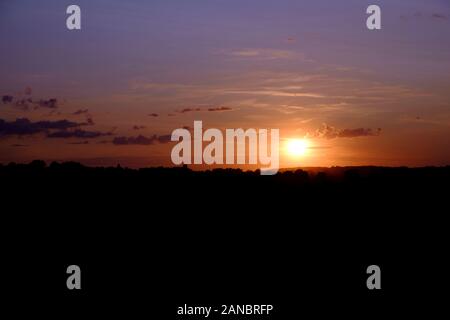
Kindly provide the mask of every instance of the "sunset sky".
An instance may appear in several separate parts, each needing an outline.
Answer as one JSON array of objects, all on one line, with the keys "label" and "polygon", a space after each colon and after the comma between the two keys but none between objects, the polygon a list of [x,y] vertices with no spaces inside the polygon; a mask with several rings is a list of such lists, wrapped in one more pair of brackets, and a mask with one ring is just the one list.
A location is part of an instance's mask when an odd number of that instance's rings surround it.
[{"label": "sunset sky", "polygon": [[[170,134],[175,128],[192,127],[194,120],[202,120],[205,128],[279,128],[282,146],[280,162],[282,167],[307,166],[381,165],[396,166],[450,165],[450,0],[390,0],[382,1],[348,0],[344,1],[326,0],[305,1],[301,0],[154,0],[150,1],[84,0],[69,1],[53,0],[7,0],[0,2],[0,97],[0,163],[27,162],[36,159],[65,161],[74,160],[90,165],[120,165],[133,167],[170,165]],[[371,4],[379,4],[382,10],[382,31],[369,31],[366,27],[366,8]],[[66,27],[66,7],[71,4],[80,5],[82,12],[82,31],[69,31]],[[308,143],[307,151],[296,157],[285,153],[283,146],[290,139],[305,139]]]}]

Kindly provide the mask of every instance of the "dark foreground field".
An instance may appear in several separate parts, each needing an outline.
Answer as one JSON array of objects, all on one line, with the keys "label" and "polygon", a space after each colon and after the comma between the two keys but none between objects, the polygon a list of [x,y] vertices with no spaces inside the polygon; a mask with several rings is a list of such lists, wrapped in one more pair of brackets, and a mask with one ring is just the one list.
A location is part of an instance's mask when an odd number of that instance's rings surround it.
[{"label": "dark foreground field", "polygon": [[[151,319],[201,319],[201,317],[177,317],[176,307],[182,305],[275,304],[275,312],[269,316],[237,318],[242,319],[290,319],[313,315],[317,318],[336,316],[363,319],[378,316],[401,316],[420,313],[430,316],[448,301],[448,207],[450,167],[404,168],[361,167],[287,171],[272,176],[260,176],[258,172],[244,172],[237,170],[192,171],[186,168],[153,168],[134,170],[119,168],[89,168],[76,163],[53,163],[47,166],[42,162],[36,161],[27,165],[12,164],[0,166],[2,205],[3,290],[8,293],[8,304],[18,312],[43,311],[63,318],[67,315],[121,316],[132,319],[143,312]],[[72,264],[80,265],[82,272],[82,291],[69,291],[66,287],[66,267]],[[366,268],[373,263],[381,267],[382,290],[370,292],[366,286]]]}]

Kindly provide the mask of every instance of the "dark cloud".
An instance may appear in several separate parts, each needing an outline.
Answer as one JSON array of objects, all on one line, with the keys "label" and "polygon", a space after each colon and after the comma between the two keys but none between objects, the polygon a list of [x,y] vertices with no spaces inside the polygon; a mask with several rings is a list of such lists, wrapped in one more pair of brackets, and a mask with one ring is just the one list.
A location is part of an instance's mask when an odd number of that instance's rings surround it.
[{"label": "dark cloud", "polygon": [[334,127],[324,123],[322,128],[317,130],[310,136],[320,138],[332,139],[339,138],[351,138],[367,136],[378,136],[381,132],[381,128],[374,130],[370,128],[343,129],[338,129]]},{"label": "dark cloud", "polygon": [[358,128],[356,129],[344,129],[339,132],[338,137],[343,138],[349,138],[367,136],[376,136],[380,135],[381,132],[381,128],[374,130],[370,128]]},{"label": "dark cloud", "polygon": [[2,99],[3,104],[12,103],[13,99],[13,96],[8,95],[4,95],[3,94]]},{"label": "dark cloud", "polygon": [[26,110],[28,110],[33,104],[33,102],[31,98],[21,98],[23,99],[19,99],[14,102],[14,106],[21,109]]},{"label": "dark cloud", "polygon": [[128,137],[122,136],[114,138],[112,142],[115,145],[151,145],[156,143],[157,142],[161,144],[163,144],[167,143],[171,141],[171,135],[163,135],[159,136],[155,135],[148,137],[141,135],[139,135],[135,137],[134,136]]},{"label": "dark cloud", "polygon": [[154,117],[158,117],[160,115],[156,113],[150,113],[152,114],[148,114],[148,116]]},{"label": "dark cloud", "polygon": [[201,108],[197,108],[199,107],[195,108],[185,108],[177,112],[181,113],[196,112],[201,111]]},{"label": "dark cloud", "polygon": [[77,130],[62,130],[46,134],[48,138],[75,138],[90,139],[99,137],[112,135],[112,133],[108,132],[92,131],[88,131],[80,129],[75,129]]},{"label": "dark cloud", "polygon": [[36,102],[34,102],[35,105],[39,107],[45,108],[54,109],[58,108],[58,102],[56,98],[52,98],[47,100],[42,99]]},{"label": "dark cloud", "polygon": [[89,109],[80,109],[72,113],[72,115],[86,115],[86,122],[81,125],[93,125],[95,124],[92,117],[89,113]]},{"label": "dark cloud", "polygon": [[20,144],[12,144],[11,147],[28,147],[28,145]]},{"label": "dark cloud", "polygon": [[90,139],[99,137],[112,135],[112,132],[88,131],[80,129],[80,126],[87,125],[87,123],[78,123],[67,120],[49,121],[43,121],[33,122],[26,118],[22,118],[10,122],[0,119],[0,136],[8,136],[15,135],[20,136],[37,134],[41,133],[45,134],[47,138],[73,138]]},{"label": "dark cloud", "polygon": [[439,19],[448,20],[448,17],[445,15],[437,13],[433,13],[435,14],[432,14],[432,18]]},{"label": "dark cloud", "polygon": [[222,107],[210,107],[206,109],[203,109],[199,107],[191,107],[185,108],[181,110],[177,111],[177,113],[181,113],[198,112],[204,111],[215,112],[231,111],[234,110],[230,107],[220,106]]},{"label": "dark cloud", "polygon": [[72,113],[74,115],[79,115],[88,113],[90,111],[87,109],[80,109]]},{"label": "dark cloud", "polygon": [[228,107],[216,107],[214,108],[208,108],[208,111],[212,112],[216,112],[229,111],[233,110],[232,108]]},{"label": "dark cloud", "polygon": [[32,93],[32,88],[30,87],[26,87],[24,91],[24,94],[27,95],[31,95]]},{"label": "dark cloud", "polygon": [[[35,109],[41,108],[56,109],[58,108],[58,101],[56,98],[46,99],[41,99],[36,101],[29,97],[24,98],[22,97],[17,97],[15,98],[11,95],[2,95],[2,102],[5,104],[10,104],[14,106],[22,109],[27,110],[31,107]],[[25,91],[25,95],[31,95],[31,88],[27,88]]]},{"label": "dark cloud", "polygon": [[87,141],[72,142],[67,143],[69,144],[74,145],[84,145],[89,144],[89,141],[85,140]]},{"label": "dark cloud", "polygon": [[20,118],[10,122],[0,119],[0,136],[17,135],[30,135],[40,133],[46,133],[50,130],[66,130],[72,128],[78,127],[80,124],[66,120],[50,121],[44,121],[32,122],[26,118]]},{"label": "dark cloud", "polygon": [[168,135],[164,135],[160,136],[157,138],[159,143],[163,144],[171,142],[171,136],[170,134]]},{"label": "dark cloud", "polygon": [[149,138],[142,135],[140,135],[136,137],[127,137],[123,136],[114,138],[112,142],[115,145],[152,145],[156,141],[157,137],[153,136]]},{"label": "dark cloud", "polygon": [[95,124],[91,116],[87,116],[86,123],[83,123],[83,125],[95,125]]}]

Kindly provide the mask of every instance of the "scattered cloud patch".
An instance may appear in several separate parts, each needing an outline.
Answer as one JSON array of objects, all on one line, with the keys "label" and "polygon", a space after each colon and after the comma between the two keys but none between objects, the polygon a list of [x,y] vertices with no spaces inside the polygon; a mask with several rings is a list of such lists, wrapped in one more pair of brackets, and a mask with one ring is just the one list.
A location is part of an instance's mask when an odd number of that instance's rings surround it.
[{"label": "scattered cloud patch", "polygon": [[[28,110],[33,104],[33,102],[31,98],[21,98],[23,99],[18,99],[14,101],[13,105],[18,108],[24,110]],[[39,108],[35,105],[34,108],[35,109]]]},{"label": "scattered cloud patch", "polygon": [[368,128],[343,129],[338,129],[334,127],[324,123],[322,128],[318,129],[314,132],[312,134],[308,134],[309,137],[316,138],[334,139],[337,138],[354,138],[358,137],[377,136],[381,135],[381,128],[374,129]]},{"label": "scattered cloud patch", "polygon": [[147,137],[143,135],[140,135],[136,136],[132,136],[128,137],[124,136],[116,137],[112,140],[112,144],[121,146],[126,145],[152,145],[156,143],[164,144],[170,142],[171,140],[171,135],[165,135],[157,136],[159,135],[154,135],[150,137]]},{"label": "scattered cloud patch", "polygon": [[75,129],[77,130],[62,130],[46,134],[48,138],[79,138],[88,139],[97,138],[103,136],[108,136],[113,134],[111,132],[89,131],[84,130],[80,129]]},{"label": "scattered cloud patch", "polygon": [[90,111],[87,109],[80,109],[76,111],[71,114],[76,115],[86,114]]},{"label": "scattered cloud patch", "polygon": [[20,144],[13,144],[9,146],[13,147],[28,147],[28,145]]},{"label": "scattered cloud patch", "polygon": [[36,102],[34,102],[35,106],[41,107],[44,108],[54,109],[58,108],[58,101],[56,98],[52,98],[47,100],[42,99]]},{"label": "scattered cloud patch", "polygon": [[166,135],[158,136],[157,140],[158,140],[159,143],[163,144],[171,142],[171,134]]},{"label": "scattered cloud patch", "polygon": [[[59,106],[58,100],[55,98],[46,99],[34,100],[30,97],[19,97],[15,97],[11,95],[3,95],[2,100],[3,104],[9,104],[13,106],[24,110],[28,110],[31,108],[35,109],[44,108],[53,109],[57,109]],[[25,96],[31,94],[31,89],[25,92]]]},{"label": "scattered cloud patch", "polygon": [[82,125],[95,125],[92,115],[90,114],[88,109],[80,109],[72,113],[72,115],[85,115],[86,117],[86,122],[81,124]]},{"label": "scattered cloud patch", "polygon": [[86,122],[81,125],[95,125],[95,124],[92,117],[89,115],[88,115],[86,119]]},{"label": "scattered cloud patch", "polygon": [[13,99],[13,96],[8,95],[3,95],[2,98],[3,105],[4,104],[12,103]]},{"label": "scattered cloud patch", "polygon": [[176,112],[180,113],[196,112],[202,111],[201,110],[201,108],[197,107],[198,108],[185,108]]},{"label": "scattered cloud patch", "polygon": [[433,13],[432,16],[432,18],[437,19],[448,20],[448,16],[441,14],[437,13]]},{"label": "scattered cloud patch", "polygon": [[112,142],[115,145],[150,145],[154,144],[155,140],[155,136],[149,138],[142,135],[139,135],[135,137],[124,137],[126,136],[115,137]]},{"label": "scattered cloud patch", "polygon": [[[181,113],[200,112],[206,112],[204,111],[213,112],[217,112],[232,111],[233,109],[234,108],[224,106],[216,107],[211,106],[211,107],[206,108],[194,107],[189,107],[176,111],[177,113]],[[172,116],[174,114],[168,114],[168,116]]]},{"label": "scattered cloud patch", "polygon": [[10,122],[0,119],[0,136],[5,136],[16,135],[20,136],[27,135],[31,135],[39,133],[46,133],[50,130],[65,130],[78,127],[80,124],[70,121],[66,120],[50,121],[43,121],[33,122],[26,118],[20,118]]},{"label": "scattered cloud patch", "polygon": [[208,108],[208,111],[213,112],[217,112],[230,111],[234,110],[230,107],[226,107],[222,106],[223,107],[218,107]]},{"label": "scattered cloud patch", "polygon": [[102,136],[108,136],[113,134],[111,132],[89,131],[80,129],[80,126],[89,125],[89,122],[85,123],[79,123],[67,120],[48,121],[50,120],[33,122],[26,118],[20,118],[13,121],[6,121],[0,118],[0,137],[9,136],[24,136],[38,134],[45,134],[47,138],[96,138]]}]

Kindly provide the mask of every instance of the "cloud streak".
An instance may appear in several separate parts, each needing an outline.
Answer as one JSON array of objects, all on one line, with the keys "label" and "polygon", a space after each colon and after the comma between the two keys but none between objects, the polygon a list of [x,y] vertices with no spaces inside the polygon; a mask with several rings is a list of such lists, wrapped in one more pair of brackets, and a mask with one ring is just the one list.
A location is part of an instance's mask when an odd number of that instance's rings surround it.
[{"label": "cloud streak", "polygon": [[304,58],[304,56],[289,50],[270,49],[258,48],[248,48],[244,49],[232,51],[228,54],[234,57],[244,58],[251,59],[267,60],[282,59],[287,59],[291,58],[296,57]]},{"label": "cloud streak", "polygon": [[20,118],[10,122],[0,119],[0,137],[13,136],[23,136],[39,134],[45,134],[47,138],[82,138],[86,139],[91,138],[96,138],[102,136],[112,135],[112,132],[88,131],[80,129],[81,126],[88,125],[91,123],[79,123],[67,120],[47,121],[49,120],[33,122],[26,118]]},{"label": "cloud streak", "polygon": [[201,108],[197,107],[198,108],[185,108],[176,112],[181,113],[197,112],[202,111]]},{"label": "cloud streak", "polygon": [[448,17],[445,15],[437,13],[433,13],[432,16],[432,18],[446,20],[448,20]]},{"label": "cloud streak", "polygon": [[159,135],[154,135],[150,137],[147,137],[143,135],[140,135],[136,136],[131,136],[127,137],[125,136],[115,137],[112,141],[113,144],[118,146],[131,145],[152,145],[156,143],[164,144],[170,142],[171,140],[171,135],[165,135],[157,136]]},{"label": "cloud streak", "polygon": [[315,138],[335,139],[336,138],[354,138],[358,137],[377,136],[381,135],[381,128],[374,129],[368,128],[343,129],[338,129],[334,127],[324,123],[322,128],[318,129],[313,133],[308,135],[308,137]]},{"label": "cloud streak", "polygon": [[87,109],[80,109],[76,111],[71,114],[76,115],[86,114],[90,111]]},{"label": "cloud streak", "polygon": [[230,107],[226,107],[222,106],[223,107],[208,108],[208,111],[211,112],[217,112],[230,111],[234,110]]},{"label": "cloud streak", "polygon": [[200,112],[206,112],[204,111],[211,112],[217,112],[232,111],[233,109],[234,108],[223,106],[219,106],[221,107],[212,107],[206,108],[194,107],[190,107],[182,109],[177,111],[177,113],[181,113]]},{"label": "cloud streak", "polygon": [[20,118],[10,122],[0,119],[0,136],[5,136],[16,135],[20,136],[27,135],[31,135],[39,133],[44,133],[54,129],[59,130],[65,130],[77,127],[81,124],[67,120],[49,121],[43,121],[33,122],[26,118]]},{"label": "cloud streak", "polygon": [[89,131],[84,130],[80,129],[75,129],[77,130],[62,130],[46,134],[48,138],[79,138],[88,139],[97,138],[103,136],[109,136],[113,134],[111,132]]}]

